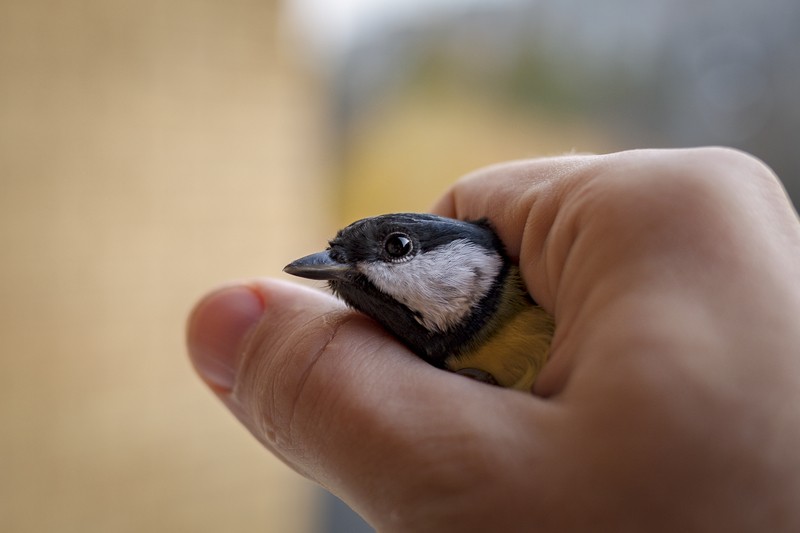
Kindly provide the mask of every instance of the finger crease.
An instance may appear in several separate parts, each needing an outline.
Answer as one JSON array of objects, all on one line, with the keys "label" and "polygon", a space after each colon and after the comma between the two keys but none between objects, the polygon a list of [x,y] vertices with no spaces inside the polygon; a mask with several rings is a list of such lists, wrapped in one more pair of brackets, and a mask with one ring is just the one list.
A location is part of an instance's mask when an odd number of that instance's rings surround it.
[{"label": "finger crease", "polygon": [[296,417],[298,406],[306,388],[307,381],[321,359],[327,353],[332,342],[337,338],[342,327],[353,320],[357,316],[350,312],[343,315],[340,311],[336,311],[322,316],[323,324],[328,328],[330,328],[330,332],[323,345],[316,350],[310,360],[297,382],[291,404],[292,408],[287,419],[287,430],[290,436],[293,432],[294,422]]}]

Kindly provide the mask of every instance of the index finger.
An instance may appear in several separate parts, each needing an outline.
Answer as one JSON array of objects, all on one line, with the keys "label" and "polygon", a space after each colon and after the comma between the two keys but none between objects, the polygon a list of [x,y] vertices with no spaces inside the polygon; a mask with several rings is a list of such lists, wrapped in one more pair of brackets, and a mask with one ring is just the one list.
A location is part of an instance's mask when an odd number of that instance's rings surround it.
[{"label": "index finger", "polygon": [[[504,244],[511,260],[520,265],[529,289],[536,300],[551,312],[555,303],[555,293],[559,274],[554,278],[547,274],[557,274],[568,250],[568,239],[558,239],[561,245],[548,238],[565,197],[582,181],[590,176],[592,167],[598,163],[602,156],[580,155],[568,155],[552,158],[515,161],[481,168],[459,180],[434,206],[433,213],[464,220],[472,220],[484,217],[488,218]],[[545,251],[545,244],[550,241],[550,250]]]},{"label": "index finger", "polygon": [[[432,211],[437,214],[457,219],[468,220],[486,217],[490,220],[503,241],[512,259],[519,259],[523,233],[528,229],[526,224],[531,223],[534,229],[549,225],[556,213],[559,199],[566,191],[566,187],[570,184],[566,177],[578,175],[599,158],[598,156],[580,155],[567,155],[561,157],[514,161],[485,167],[467,175],[454,184],[435,204]],[[536,217],[530,217],[535,210]]]}]

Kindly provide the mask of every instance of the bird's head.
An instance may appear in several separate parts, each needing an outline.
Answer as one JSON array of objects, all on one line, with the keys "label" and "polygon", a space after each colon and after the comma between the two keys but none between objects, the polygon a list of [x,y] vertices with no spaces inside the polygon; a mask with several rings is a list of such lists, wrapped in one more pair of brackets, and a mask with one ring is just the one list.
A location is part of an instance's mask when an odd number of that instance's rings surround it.
[{"label": "bird's head", "polygon": [[486,220],[468,222],[424,214],[390,214],[360,220],[339,231],[327,250],[298,259],[285,267],[287,273],[311,279],[327,280],[332,290],[349,305],[369,315],[395,334],[416,352],[435,364],[439,363],[459,344],[482,326],[485,317],[490,315],[496,307],[501,285],[509,267],[500,241]]}]

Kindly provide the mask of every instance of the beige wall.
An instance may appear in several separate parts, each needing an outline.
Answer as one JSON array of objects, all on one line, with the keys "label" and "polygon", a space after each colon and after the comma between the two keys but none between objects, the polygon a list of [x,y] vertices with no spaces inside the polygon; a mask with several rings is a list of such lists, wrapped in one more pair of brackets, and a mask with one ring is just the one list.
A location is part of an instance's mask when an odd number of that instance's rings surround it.
[{"label": "beige wall", "polygon": [[118,532],[135,531],[303,531],[313,527],[309,485],[260,449],[194,377],[184,353],[183,324],[192,302],[210,286],[229,278],[277,274],[287,261],[314,248],[327,237],[329,217],[323,182],[320,100],[313,84],[296,70],[275,41],[275,8],[269,1],[121,0],[0,0],[0,525],[0,531]]}]

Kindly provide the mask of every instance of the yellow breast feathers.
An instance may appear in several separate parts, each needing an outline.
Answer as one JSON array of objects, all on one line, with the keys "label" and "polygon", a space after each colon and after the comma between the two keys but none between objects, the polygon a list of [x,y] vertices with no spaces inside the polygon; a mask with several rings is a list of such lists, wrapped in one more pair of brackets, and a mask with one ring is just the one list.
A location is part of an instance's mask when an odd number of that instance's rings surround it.
[{"label": "yellow breast feathers", "polygon": [[501,308],[498,313],[496,325],[488,335],[479,337],[474,344],[475,348],[447,361],[447,367],[452,371],[473,368],[485,371],[492,375],[500,386],[526,391],[530,391],[535,379],[548,358],[550,346],[555,326],[552,316],[540,307],[530,304],[516,270],[512,274],[515,278],[505,285]]}]

